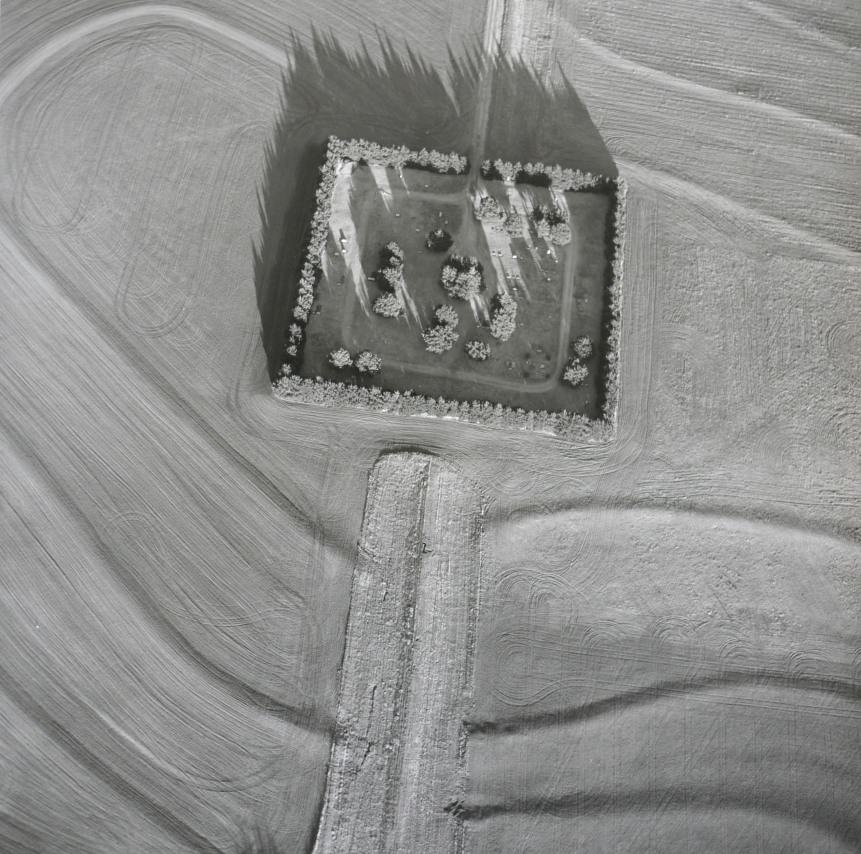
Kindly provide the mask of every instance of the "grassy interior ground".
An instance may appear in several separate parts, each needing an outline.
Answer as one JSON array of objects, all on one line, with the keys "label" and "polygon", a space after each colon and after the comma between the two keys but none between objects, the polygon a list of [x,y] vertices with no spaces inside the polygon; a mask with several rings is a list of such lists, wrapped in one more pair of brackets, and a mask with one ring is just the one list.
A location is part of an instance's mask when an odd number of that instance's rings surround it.
[{"label": "grassy interior ground", "polygon": [[[507,186],[497,181],[481,182],[482,189],[519,214],[525,224],[534,206],[559,201],[567,209],[573,238],[562,248],[539,238],[530,224],[519,239],[496,232],[473,216],[468,176],[447,176],[414,169],[397,170],[348,162],[342,166],[333,193],[333,209],[317,300],[308,326],[301,375],[338,380],[357,379],[356,371],[332,368],[326,358],[333,349],[344,346],[354,355],[365,348],[382,356],[383,370],[373,382],[383,388],[463,400],[484,400],[529,410],[572,411],[597,418],[599,401],[601,320],[607,267],[606,233],[612,196],[601,193],[571,192],[553,195],[549,189],[526,185]],[[446,252],[433,252],[424,245],[428,233],[439,226],[455,239],[450,252],[477,257],[484,268],[484,291],[469,302],[450,298],[439,281]],[[385,291],[372,278],[380,265],[380,249],[394,240],[405,252],[402,317],[385,318],[372,311],[373,301]],[[459,340],[448,353],[429,354],[420,333],[430,325],[435,306],[448,303],[457,309]],[[586,334],[596,343],[596,353],[588,360],[589,378],[576,390],[561,380],[573,337]],[[507,342],[496,341],[487,326],[497,293],[511,294],[517,302],[517,329]],[[469,358],[463,347],[469,339],[489,344],[491,356],[482,363]]]}]

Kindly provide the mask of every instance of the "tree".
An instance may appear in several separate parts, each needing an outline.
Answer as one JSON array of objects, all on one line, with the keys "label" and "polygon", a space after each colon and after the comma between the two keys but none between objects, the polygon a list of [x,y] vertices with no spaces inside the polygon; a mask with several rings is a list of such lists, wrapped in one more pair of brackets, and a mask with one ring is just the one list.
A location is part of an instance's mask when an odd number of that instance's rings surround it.
[{"label": "tree", "polygon": [[404,252],[396,242],[392,241],[385,246],[381,253],[381,261],[384,265],[391,266],[402,266],[404,259]]},{"label": "tree", "polygon": [[330,352],[328,361],[336,368],[341,369],[352,365],[352,360],[349,351],[343,348],[339,348]]},{"label": "tree", "polygon": [[453,243],[453,239],[449,233],[442,229],[435,229],[429,233],[426,242],[426,246],[430,251],[438,252],[447,251]]},{"label": "tree", "polygon": [[442,269],[441,276],[441,283],[451,297],[466,300],[478,295],[483,283],[482,267],[476,258],[456,255],[449,255]]},{"label": "tree", "polygon": [[426,344],[426,348],[429,352],[439,354],[451,349],[460,336],[455,330],[453,326],[446,324],[439,324],[428,328],[423,334],[423,338]]},{"label": "tree", "polygon": [[588,375],[588,368],[575,358],[568,364],[563,373],[563,379],[575,388],[584,382]]},{"label": "tree", "polygon": [[405,287],[405,283],[404,279],[402,266],[390,266],[381,269],[378,273],[377,280],[381,286],[395,292],[399,289]]},{"label": "tree", "polygon": [[404,264],[404,253],[397,243],[391,241],[380,251],[380,267],[375,277],[378,283],[382,288],[397,292],[401,288],[405,287],[403,270]]},{"label": "tree", "polygon": [[468,356],[473,359],[479,361],[484,361],[489,357],[490,349],[486,343],[475,340],[471,340],[466,343],[465,348]]},{"label": "tree", "polygon": [[495,306],[491,316],[491,322],[490,327],[491,335],[501,341],[507,341],[515,331],[517,306],[512,297],[504,293],[499,293],[495,300]]},{"label": "tree", "polygon": [[569,224],[565,222],[551,224],[549,231],[549,241],[558,245],[567,245],[571,240],[572,236]]},{"label": "tree", "polygon": [[577,357],[582,360],[590,358],[594,351],[593,343],[590,337],[586,335],[582,335],[575,339],[573,343],[573,349]]},{"label": "tree", "polygon": [[390,291],[377,298],[373,304],[373,312],[389,318],[400,316],[401,312],[401,305],[396,295]]},{"label": "tree", "polygon": [[377,355],[369,351],[363,351],[357,356],[356,363],[356,367],[360,373],[376,374],[381,370],[382,364],[382,359]]},{"label": "tree", "polygon": [[434,311],[434,320],[437,325],[448,325],[455,326],[458,322],[458,315],[454,307],[447,305],[441,305]]}]

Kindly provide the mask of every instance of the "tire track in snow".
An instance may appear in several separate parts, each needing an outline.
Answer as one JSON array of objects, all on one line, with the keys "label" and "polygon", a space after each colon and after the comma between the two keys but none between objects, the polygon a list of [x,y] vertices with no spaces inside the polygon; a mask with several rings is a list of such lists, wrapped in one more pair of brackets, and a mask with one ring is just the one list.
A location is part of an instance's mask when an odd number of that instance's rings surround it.
[{"label": "tire track in snow", "polygon": [[673,89],[678,89],[724,106],[729,105],[745,110],[754,110],[766,116],[803,125],[817,132],[834,137],[861,151],[861,140],[859,136],[830,123],[802,114],[790,109],[692,81],[627,58],[608,47],[576,31],[574,39],[606,63],[628,72],[635,78],[645,78],[657,84]]},{"label": "tire track in snow", "polygon": [[17,685],[1,661],[0,664],[0,689],[7,698],[54,743],[58,745],[76,764],[80,764],[114,791],[133,808],[146,816],[170,835],[187,845],[191,850],[205,854],[228,854],[228,852],[215,846],[212,842],[174,814],[152,799],[140,788],[131,783],[95,754],[47,711],[40,703]]},{"label": "tire track in snow", "polygon": [[765,228],[781,240],[781,248],[789,255],[857,265],[861,259],[861,252],[832,242],[824,237],[742,204],[726,196],[643,163],[617,157],[616,162],[629,174],[672,196],[675,201],[685,206],[694,216],[707,220],[716,230],[724,232],[733,243],[747,248],[751,252],[773,251],[774,245],[766,236],[758,237],[750,232],[750,223],[755,221],[759,230]]},{"label": "tire track in snow", "polygon": [[93,36],[102,35],[107,29],[124,27],[151,19],[169,19],[194,25],[223,37],[240,45],[280,67],[286,59],[285,51],[251,36],[211,15],[167,4],[144,4],[134,7],[98,15],[81,24],[65,29],[7,71],[0,81],[0,106],[21,83],[43,65],[80,41]]},{"label": "tire track in snow", "polygon": [[164,613],[159,603],[136,578],[134,571],[127,570],[123,561],[79,507],[60,480],[53,475],[30,450],[27,443],[14,427],[0,419],[0,428],[11,446],[17,448],[19,453],[38,473],[39,478],[48,484],[51,494],[55,495],[77,525],[82,537],[91,544],[96,553],[100,555],[111,574],[146,616],[161,637],[188,662],[204,673],[229,695],[243,705],[266,712],[287,723],[309,732],[328,734],[332,727],[332,721],[318,720],[306,710],[283,703],[253,687],[211,660],[195,647]]},{"label": "tire track in snow", "polygon": [[[309,533],[317,534],[304,511],[272,482],[260,469],[228,442],[166,378],[129,338],[117,328],[95,303],[85,295],[83,289],[73,284],[22,234],[16,240],[0,222],[0,239],[31,278],[42,280],[68,297],[85,316],[114,347],[134,364],[136,372],[152,387],[154,397],[159,397],[184,420],[188,421],[203,438],[219,448],[226,459],[247,477],[254,486]],[[343,536],[336,541],[324,536],[327,546],[342,551],[351,551],[351,545]],[[34,263],[21,246],[26,246],[39,260]]]}]

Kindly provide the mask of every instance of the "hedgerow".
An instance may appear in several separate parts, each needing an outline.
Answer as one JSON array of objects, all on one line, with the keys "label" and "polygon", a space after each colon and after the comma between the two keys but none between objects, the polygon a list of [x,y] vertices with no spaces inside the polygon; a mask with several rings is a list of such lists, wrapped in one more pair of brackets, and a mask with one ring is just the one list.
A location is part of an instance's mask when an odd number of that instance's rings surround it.
[{"label": "hedgerow", "polygon": [[460,174],[466,171],[468,167],[467,157],[453,153],[445,154],[425,149],[415,152],[404,146],[396,147],[383,146],[373,142],[362,139],[348,141],[330,137],[328,149],[340,158],[357,162],[371,163],[397,169],[402,169],[410,165],[429,169],[438,173]]},{"label": "hedgerow", "polygon": [[614,428],[618,412],[619,394],[619,355],[621,328],[621,289],[624,269],[624,244],[626,225],[627,182],[620,177],[615,180],[614,204],[610,216],[610,268],[605,298],[602,349],[603,355],[602,400],[602,418],[609,428]]},{"label": "hedgerow", "polygon": [[606,421],[589,419],[584,416],[571,412],[525,411],[483,401],[462,402],[441,398],[432,398],[414,394],[410,391],[388,391],[375,387],[364,387],[340,382],[318,381],[294,376],[289,371],[274,384],[273,389],[277,397],[321,406],[358,408],[403,416],[448,418],[485,426],[541,432],[574,441],[604,442],[612,437],[612,428]]},{"label": "hedgerow", "polygon": [[487,160],[483,161],[481,171],[484,178],[488,180],[500,180],[510,183],[530,183],[551,187],[560,191],[572,191],[612,188],[614,181],[606,176],[572,169],[564,169],[558,166],[549,166],[538,163],[510,163],[498,159],[494,161]]}]

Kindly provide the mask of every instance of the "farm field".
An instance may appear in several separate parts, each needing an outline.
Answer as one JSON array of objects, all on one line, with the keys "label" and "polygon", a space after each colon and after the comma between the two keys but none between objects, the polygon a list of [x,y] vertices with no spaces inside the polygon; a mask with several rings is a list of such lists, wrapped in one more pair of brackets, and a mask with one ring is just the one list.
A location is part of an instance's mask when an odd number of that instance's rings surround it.
[{"label": "farm field", "polygon": [[[284,0],[163,4],[10,0],[0,30],[0,281],[2,512],[0,516],[0,851],[54,853],[312,851],[317,837],[343,688],[341,671],[375,465],[401,452],[406,482],[418,456],[466,485],[453,512],[484,502],[481,548],[448,530],[445,551],[463,578],[480,579],[471,693],[440,710],[468,708],[465,781],[450,780],[462,829],[464,851],[857,851],[857,782],[861,774],[861,487],[861,265],[857,168],[859,156],[858,17],[842,2],[608,2],[301,3]],[[282,402],[272,392],[323,146],[330,135],[620,174],[628,184],[617,436],[600,446],[461,423]],[[386,531],[406,530],[417,509],[407,500],[388,509]],[[498,43],[495,62],[477,60]]]},{"label": "farm field", "polygon": [[[560,247],[539,237],[528,227],[523,237],[510,238],[475,219],[468,190],[469,177],[440,175],[407,168],[400,179],[395,169],[364,165],[343,168],[333,191],[333,210],[315,311],[310,319],[300,375],[342,381],[353,372],[331,366],[327,356],[341,346],[354,353],[369,349],[381,357],[383,368],[372,382],[382,388],[469,401],[477,399],[535,410],[571,410],[597,418],[602,371],[597,352],[587,363],[591,369],[587,381],[575,389],[561,381],[573,337],[586,334],[600,348],[608,250],[606,232],[611,203],[610,193],[567,192],[559,195],[572,230],[573,242]],[[477,258],[483,269],[484,290],[467,302],[450,299],[440,283],[440,271],[448,253],[430,251],[424,243],[435,226],[447,231],[454,241],[448,252]],[[385,292],[374,278],[380,265],[380,250],[394,241],[405,254],[402,317],[385,319],[373,311],[373,301]],[[483,182],[485,192],[516,212],[524,224],[535,206],[556,204],[557,198],[546,188],[523,185],[507,188],[499,181]],[[420,333],[431,325],[435,308],[445,303],[458,311],[458,343],[445,354],[428,354]],[[518,304],[517,325],[509,340],[497,342],[487,329],[497,294],[511,296]],[[470,339],[489,345],[490,357],[480,364],[468,356],[463,345]]]}]

